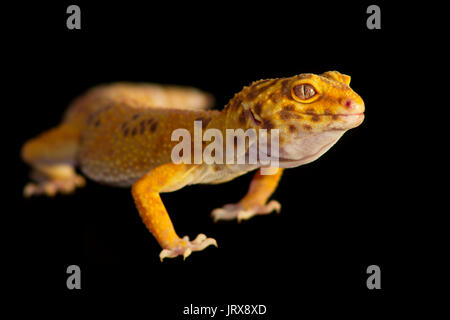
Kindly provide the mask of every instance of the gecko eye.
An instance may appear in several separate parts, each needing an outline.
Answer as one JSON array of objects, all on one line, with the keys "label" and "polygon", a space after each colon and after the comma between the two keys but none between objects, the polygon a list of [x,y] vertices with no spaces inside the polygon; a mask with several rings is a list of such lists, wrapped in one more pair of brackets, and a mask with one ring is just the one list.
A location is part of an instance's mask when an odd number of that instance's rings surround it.
[{"label": "gecko eye", "polygon": [[294,98],[296,98],[296,100],[306,100],[310,99],[316,95],[317,93],[313,86],[309,84],[304,83],[299,85],[294,86],[292,90],[293,90]]}]

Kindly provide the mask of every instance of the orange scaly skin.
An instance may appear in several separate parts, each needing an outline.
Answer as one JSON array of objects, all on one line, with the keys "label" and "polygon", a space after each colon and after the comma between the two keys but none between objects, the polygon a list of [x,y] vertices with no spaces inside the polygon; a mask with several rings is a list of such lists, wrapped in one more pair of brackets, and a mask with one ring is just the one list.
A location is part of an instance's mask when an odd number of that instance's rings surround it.
[{"label": "orange scaly skin", "polygon": [[[57,191],[67,193],[84,184],[84,179],[75,173],[74,166],[79,166],[84,174],[96,181],[117,186],[132,187],[132,194],[143,221],[163,249],[159,258],[182,256],[186,257],[193,251],[199,251],[212,244],[217,245],[215,240],[202,234],[192,241],[177,235],[159,194],[174,191],[191,184],[202,183],[214,184],[228,181],[251,170],[260,168],[262,164],[174,164],[171,159],[172,148],[180,142],[171,140],[172,131],[181,128],[187,129],[194,137],[194,120],[202,120],[203,130],[218,129],[226,137],[226,129],[268,129],[270,142],[270,129],[279,129],[279,168],[273,168],[273,175],[264,175],[258,170],[245,197],[241,201],[213,210],[212,215],[215,220],[238,219],[248,219],[255,215],[279,211],[281,206],[276,200],[267,201],[275,189],[284,169],[301,165],[315,160],[328,150],[346,131],[359,125],[363,122],[364,102],[349,86],[350,77],[331,70],[321,75],[303,74],[287,78],[261,80],[253,83],[235,95],[221,112],[206,110],[213,100],[209,95],[192,88],[122,83],[96,87],[76,100],[69,108],[61,124],[29,141],[22,147],[22,158],[34,168],[33,177],[37,182],[28,184],[24,190],[25,197],[42,193],[53,196]],[[203,148],[209,143],[203,142]]]}]

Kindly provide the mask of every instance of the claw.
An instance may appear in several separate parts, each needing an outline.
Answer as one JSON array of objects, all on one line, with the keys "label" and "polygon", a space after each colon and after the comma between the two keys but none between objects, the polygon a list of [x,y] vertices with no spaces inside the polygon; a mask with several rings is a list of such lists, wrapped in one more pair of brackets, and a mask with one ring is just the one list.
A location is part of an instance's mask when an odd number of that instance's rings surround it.
[{"label": "claw", "polygon": [[162,262],[164,258],[172,258],[177,256],[177,254],[175,254],[169,250],[167,249],[163,249],[160,254],[160,258],[161,262]]},{"label": "claw", "polygon": [[183,255],[183,260],[185,260],[192,252],[193,251],[189,248],[187,248]]},{"label": "claw", "polygon": [[193,251],[200,251],[204,249],[210,245],[213,245],[217,247],[217,243],[215,239],[211,238],[207,238],[205,234],[199,234],[193,241],[189,241],[189,237],[186,236],[180,239],[180,243],[172,248],[168,249],[163,249],[160,254],[160,259],[162,262],[164,258],[173,258],[179,256],[177,255],[182,255],[184,260],[189,256],[190,256]]},{"label": "claw", "polygon": [[268,204],[264,205],[255,206],[248,209],[244,209],[244,208],[240,203],[234,204],[228,204],[221,208],[214,209],[211,214],[215,222],[222,220],[230,220],[237,219],[238,222],[249,219],[256,215],[268,214],[274,211],[277,213],[279,213],[281,209],[281,204],[275,200],[271,200]]}]

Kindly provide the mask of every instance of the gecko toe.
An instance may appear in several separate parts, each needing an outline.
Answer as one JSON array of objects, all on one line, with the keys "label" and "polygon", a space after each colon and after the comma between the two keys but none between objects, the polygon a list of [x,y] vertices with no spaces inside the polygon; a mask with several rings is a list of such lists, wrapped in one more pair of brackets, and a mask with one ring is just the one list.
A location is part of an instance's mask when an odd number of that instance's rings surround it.
[{"label": "gecko toe", "polygon": [[281,209],[281,205],[277,200],[272,200],[265,205],[256,205],[249,208],[244,208],[240,203],[234,204],[228,204],[220,208],[214,209],[211,214],[215,223],[220,220],[232,220],[237,219],[238,222],[249,219],[256,215],[269,214],[274,211],[279,213]]},{"label": "gecko toe", "polygon": [[190,241],[188,236],[183,237],[180,241],[180,243],[175,246],[171,248],[167,248],[162,250],[160,254],[160,259],[162,262],[164,258],[173,258],[182,255],[184,260],[189,256],[190,256],[192,252],[196,251],[200,251],[204,250],[207,246],[213,245],[217,248],[217,243],[215,239],[211,238],[207,238],[205,234],[200,234],[192,241]]},{"label": "gecko toe", "polygon": [[57,193],[68,194],[73,193],[75,189],[79,187],[83,187],[86,183],[84,178],[80,175],[76,175],[68,179],[54,180],[46,180],[36,183],[31,182],[26,185],[23,190],[23,197],[30,197],[36,195],[45,195],[49,197],[54,197]]}]

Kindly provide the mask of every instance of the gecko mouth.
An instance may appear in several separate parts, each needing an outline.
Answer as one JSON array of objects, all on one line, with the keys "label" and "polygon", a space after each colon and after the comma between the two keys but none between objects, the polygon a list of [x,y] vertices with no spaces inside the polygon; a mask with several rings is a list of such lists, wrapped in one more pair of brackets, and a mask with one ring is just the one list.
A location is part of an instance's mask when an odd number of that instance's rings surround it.
[{"label": "gecko mouth", "polygon": [[346,113],[324,114],[315,114],[311,113],[300,113],[301,115],[306,116],[310,116],[312,117],[311,121],[319,123],[325,119],[328,124],[328,130],[347,130],[359,126],[363,121],[365,117],[364,112],[352,113]]},{"label": "gecko mouth", "polygon": [[352,113],[344,114],[346,113],[336,114],[325,114],[307,113],[299,113],[302,115],[319,116],[329,116],[333,117],[340,116],[346,117],[355,116],[360,116],[364,115],[364,112],[359,112],[361,113]]}]

